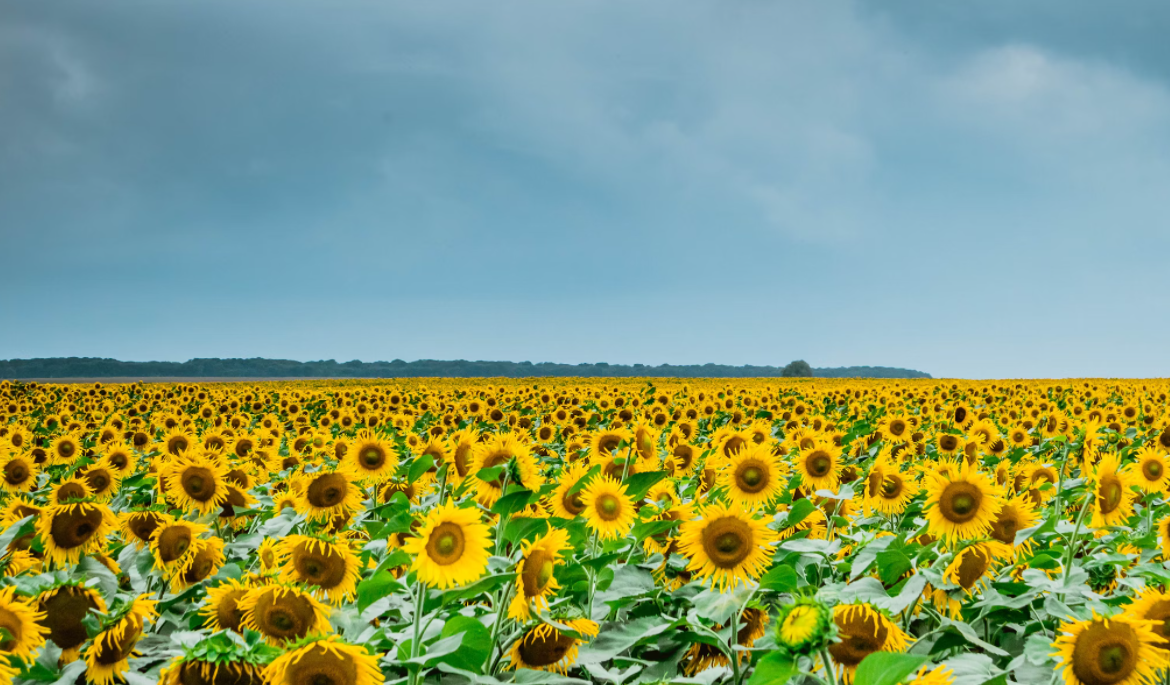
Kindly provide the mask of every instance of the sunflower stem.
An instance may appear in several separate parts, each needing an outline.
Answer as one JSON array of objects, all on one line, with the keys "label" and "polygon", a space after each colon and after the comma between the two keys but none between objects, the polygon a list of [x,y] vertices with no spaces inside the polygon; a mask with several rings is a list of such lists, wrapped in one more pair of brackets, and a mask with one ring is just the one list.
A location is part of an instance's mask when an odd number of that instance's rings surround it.
[{"label": "sunflower stem", "polygon": [[837,675],[835,666],[826,646],[820,649],[820,655],[829,676],[829,683],[832,685],[837,685],[838,683]]},{"label": "sunflower stem", "polygon": [[1078,540],[1077,540],[1086,514],[1093,503],[1095,498],[1094,493],[1090,491],[1086,495],[1086,499],[1078,515],[1073,533],[1068,543],[1068,548],[1065,555],[1063,585],[1067,585],[1068,583],[1071,571],[1071,566]]},{"label": "sunflower stem", "polygon": [[[414,625],[413,638],[411,644],[411,659],[416,658],[420,655],[421,649],[421,623],[423,608],[426,596],[426,585],[416,577],[416,587],[415,610],[413,619]],[[417,685],[421,671],[421,667],[419,670],[411,672],[410,681],[411,685]]]},{"label": "sunflower stem", "polygon": [[735,649],[738,643],[740,609],[737,608],[733,614],[731,620],[731,634],[729,639],[730,659],[733,672],[733,685],[740,685],[739,656]]},{"label": "sunflower stem", "polygon": [[498,661],[493,658],[496,652],[497,642],[504,618],[507,612],[507,606],[510,596],[513,583],[509,582],[501,589],[496,606],[496,617],[491,634],[490,649],[483,665],[483,670],[486,675],[490,675],[494,670],[495,665]]}]

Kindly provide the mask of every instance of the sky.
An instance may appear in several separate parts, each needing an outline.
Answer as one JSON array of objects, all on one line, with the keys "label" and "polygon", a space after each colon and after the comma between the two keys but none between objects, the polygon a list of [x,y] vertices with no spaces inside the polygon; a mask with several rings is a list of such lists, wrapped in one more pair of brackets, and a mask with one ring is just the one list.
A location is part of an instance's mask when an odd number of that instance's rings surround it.
[{"label": "sky", "polygon": [[556,362],[782,364],[801,357],[815,366],[888,365],[965,378],[1170,377],[1170,3],[1080,0],[942,2],[618,0],[400,2],[389,0],[104,0],[97,2],[0,0],[0,358],[91,356],[146,360],[257,356],[305,360],[471,359]]}]

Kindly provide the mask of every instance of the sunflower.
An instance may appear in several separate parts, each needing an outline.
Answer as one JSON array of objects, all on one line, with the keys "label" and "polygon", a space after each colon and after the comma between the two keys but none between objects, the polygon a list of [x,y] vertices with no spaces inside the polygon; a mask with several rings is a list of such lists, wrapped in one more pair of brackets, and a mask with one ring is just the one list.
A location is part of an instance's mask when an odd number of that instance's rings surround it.
[{"label": "sunflower", "polygon": [[1131,618],[1143,621],[1154,621],[1153,632],[1162,640],[1159,646],[1165,649],[1170,646],[1170,596],[1160,590],[1152,588],[1146,588],[1135,597],[1133,602],[1126,610],[1126,615]]},{"label": "sunflower", "polygon": [[1092,495],[1093,499],[1091,527],[1098,528],[1123,525],[1132,513],[1135,494],[1131,488],[1136,485],[1137,476],[1131,472],[1120,468],[1118,457],[1113,453],[1106,453],[1092,470],[1090,478],[1093,484]]},{"label": "sunflower", "polygon": [[342,461],[363,483],[377,483],[389,478],[398,467],[399,457],[392,444],[379,438],[370,429],[363,429],[357,433],[352,444],[348,446]]},{"label": "sunflower", "polygon": [[633,441],[633,435],[631,431],[621,428],[608,428],[599,430],[588,436],[589,456],[590,463],[597,463],[615,456],[625,456],[617,453],[619,445],[624,442],[629,446]]},{"label": "sunflower", "polygon": [[[693,675],[709,668],[728,665],[730,662],[719,647],[700,642],[693,642],[684,658],[683,670],[689,675]],[[758,638],[765,634],[768,617],[767,613],[759,608],[750,607],[743,610],[739,618],[739,628],[736,634],[737,645],[749,650]],[[743,661],[750,658],[750,651],[738,651],[741,666]],[[722,630],[724,626],[716,625],[713,630]]]},{"label": "sunflower", "polygon": [[36,530],[47,556],[58,564],[76,564],[83,554],[94,554],[105,548],[106,538],[117,526],[117,520],[106,506],[91,502],[49,506],[36,521]]},{"label": "sunflower", "polygon": [[[1031,499],[1027,494],[1023,494],[1004,502],[1003,506],[998,513],[989,533],[990,537],[1010,547],[1014,551],[1016,535],[1021,531],[1034,526],[1038,524],[1040,519]],[[1031,546],[1031,540],[1024,542],[1025,549]]]},{"label": "sunflower", "polygon": [[10,586],[0,590],[0,628],[5,631],[4,640],[0,645],[0,654],[8,655],[22,660],[30,664],[45,642],[45,637],[51,632],[43,625],[46,615],[26,600],[15,595],[16,587]]},{"label": "sunflower", "polygon": [[1165,454],[1154,447],[1148,446],[1142,448],[1136,455],[1137,462],[1127,467],[1134,477],[1134,481],[1147,493],[1163,492],[1170,481],[1170,474]]},{"label": "sunflower", "polygon": [[224,661],[222,656],[218,655],[215,661],[206,661],[194,657],[184,656],[177,657],[159,673],[160,685],[262,685],[264,666],[260,663],[244,661]]},{"label": "sunflower", "polygon": [[[478,474],[480,470],[501,466],[505,467],[514,461],[517,481],[520,485],[530,490],[538,490],[543,483],[539,470],[539,465],[527,446],[513,434],[502,434],[493,436],[476,447],[473,456],[472,474]],[[480,503],[486,506],[491,506],[503,495],[504,475],[490,481],[476,480],[477,498]]]},{"label": "sunflower", "polygon": [[380,685],[385,681],[378,663],[378,658],[360,646],[349,644],[336,635],[309,638],[296,644],[274,660],[264,670],[264,680],[267,685]]},{"label": "sunflower", "polygon": [[969,594],[979,585],[987,582],[989,573],[996,565],[997,560],[1012,557],[1012,551],[1010,546],[998,541],[986,541],[975,543],[966,547],[956,555],[945,571],[944,579],[959,586]]},{"label": "sunflower", "polygon": [[121,485],[122,475],[103,459],[89,466],[79,474],[85,481],[96,501],[107,502],[116,495]]},{"label": "sunflower", "polygon": [[261,569],[266,572],[276,571],[280,563],[280,558],[278,552],[280,542],[271,538],[264,538],[257,550],[257,557],[260,563]]},{"label": "sunflower", "polygon": [[330,538],[311,537],[303,535],[295,535],[284,538],[278,545],[276,551],[281,563],[281,580],[296,582],[316,589],[333,603],[338,604],[353,597],[360,577],[361,562],[347,541]]},{"label": "sunflower", "polygon": [[1051,655],[1060,659],[1065,685],[1133,685],[1155,681],[1159,670],[1168,667],[1167,652],[1159,648],[1164,642],[1156,631],[1158,624],[1155,620],[1140,620],[1123,615],[1110,618],[1099,617],[1095,612],[1090,620],[1064,622],[1052,646],[1058,650]]},{"label": "sunflower", "polygon": [[479,513],[474,509],[458,509],[452,501],[448,502],[429,511],[424,518],[416,536],[406,540],[402,548],[414,557],[411,567],[420,581],[434,587],[444,589],[473,582],[481,577],[486,569],[489,556],[490,530],[480,519]]},{"label": "sunflower", "polygon": [[450,435],[448,440],[449,448],[445,456],[447,462],[451,468],[448,474],[449,481],[456,485],[461,484],[472,473],[474,452],[478,439],[476,431],[472,428],[464,428]]},{"label": "sunflower", "polygon": [[120,441],[105,444],[102,454],[102,460],[123,478],[133,473],[137,467],[137,460],[131,447]]},{"label": "sunflower", "polygon": [[825,490],[836,491],[839,484],[839,477],[841,469],[840,456],[840,449],[826,441],[814,438],[808,446],[800,449],[796,458],[797,471],[802,479],[802,483],[812,491]]},{"label": "sunflower", "polygon": [[508,618],[525,621],[530,619],[533,607],[538,611],[548,609],[548,597],[555,593],[559,586],[554,576],[554,571],[563,552],[569,548],[568,539],[568,532],[562,529],[552,528],[548,533],[534,541],[526,541],[522,543],[522,557],[517,567],[516,592],[509,608]]},{"label": "sunflower", "polygon": [[686,442],[680,442],[671,447],[664,466],[669,474],[674,477],[680,477],[689,476],[693,471],[698,461],[701,451],[700,449]]},{"label": "sunflower", "polygon": [[687,569],[701,579],[711,578],[721,591],[747,578],[757,579],[771,560],[770,546],[778,539],[778,535],[767,527],[766,521],[755,518],[738,504],[727,505],[713,502],[704,510],[701,518],[684,522],[680,527],[679,546],[683,553],[691,559]]},{"label": "sunflower", "polygon": [[37,609],[43,615],[39,622],[48,632],[48,638],[62,649],[61,662],[66,663],[75,661],[80,654],[80,647],[89,639],[83,621],[91,613],[104,614],[108,611],[104,600],[97,591],[79,584],[68,584],[54,587],[39,594],[37,598]]},{"label": "sunflower", "polygon": [[727,488],[731,499],[753,507],[765,505],[780,494],[785,487],[781,465],[768,447],[749,442],[732,454],[720,477],[722,485]]},{"label": "sunflower", "polygon": [[242,633],[243,629],[242,625],[243,613],[239,606],[239,602],[250,589],[250,586],[235,579],[226,579],[215,586],[207,588],[207,594],[199,613],[204,616],[204,626],[213,631],[230,630]]},{"label": "sunflower", "polygon": [[928,476],[927,495],[924,508],[931,535],[949,541],[963,540],[987,536],[1004,502],[1000,488],[985,474],[969,463],[964,461],[947,473]]},{"label": "sunflower", "polygon": [[[580,638],[561,632],[549,624],[542,623],[525,630],[520,638],[513,643],[508,655],[511,669],[518,669],[522,668],[560,673],[566,676],[568,671],[576,662]],[[597,624],[586,618],[557,621],[580,635],[597,636],[599,628]]]},{"label": "sunflower", "polygon": [[52,485],[49,497],[49,503],[57,505],[62,505],[86,500],[90,498],[93,494],[85,480],[78,477],[71,477]]},{"label": "sunflower", "polygon": [[180,520],[160,523],[150,541],[150,549],[155,562],[154,568],[159,571],[164,579],[170,580],[187,572],[201,548],[200,542],[201,536],[210,532],[210,528],[206,525]]},{"label": "sunflower", "polygon": [[118,526],[120,534],[125,542],[139,548],[149,547],[153,535],[158,528],[174,522],[174,518],[169,514],[161,511],[145,510],[135,511],[124,511],[118,514]]},{"label": "sunflower", "polygon": [[329,630],[328,616],[329,610],[327,606],[320,603],[310,594],[298,588],[277,584],[270,584],[251,589],[237,600],[237,608],[241,613],[243,627],[258,631],[270,645],[281,646],[291,640],[297,640],[312,634],[324,633]]},{"label": "sunflower", "polygon": [[[654,506],[658,512],[643,520],[650,521],[686,521],[694,518],[693,506],[689,503],[671,503],[659,503]],[[678,550],[679,543],[676,537],[668,530],[649,535],[643,541],[643,547],[647,554],[661,554],[665,557]]]},{"label": "sunflower", "polygon": [[6,492],[30,492],[37,488],[37,476],[39,472],[39,468],[34,459],[26,453],[15,453],[0,461],[0,485]]},{"label": "sunflower", "polygon": [[600,476],[591,481],[581,492],[581,501],[585,508],[584,514],[587,526],[598,534],[602,540],[621,538],[628,534],[634,524],[635,512],[633,503],[626,494],[626,486],[608,477]]},{"label": "sunflower", "polygon": [[573,519],[585,512],[585,506],[581,497],[581,481],[589,472],[589,467],[582,463],[574,463],[568,465],[559,477],[557,486],[549,496],[549,502],[553,515],[565,519]]},{"label": "sunflower", "polygon": [[905,652],[908,636],[880,610],[866,603],[836,605],[833,611],[833,619],[841,641],[829,645],[828,650],[833,660],[843,668],[842,676],[845,683],[851,683],[857,667],[866,656],[876,652]]},{"label": "sunflower", "polygon": [[126,605],[104,621],[99,634],[95,636],[91,645],[85,650],[86,676],[89,681],[98,685],[112,685],[122,679],[122,675],[129,670],[129,660],[135,653],[135,648],[139,639],[143,633],[145,622],[157,616],[154,601],[139,597]]},{"label": "sunflower", "polygon": [[775,634],[775,644],[792,655],[810,655],[827,645],[835,635],[832,613],[824,604],[811,597],[798,597],[793,603],[783,606],[779,612]]},{"label": "sunflower", "polygon": [[218,510],[228,497],[226,479],[228,468],[222,457],[213,454],[188,452],[177,458],[166,469],[165,477],[167,497],[179,508],[185,511],[205,515]]},{"label": "sunflower", "polygon": [[325,470],[302,476],[300,481],[303,485],[303,492],[297,500],[297,510],[313,521],[319,521],[350,516],[361,508],[363,500],[362,490],[354,482],[354,477],[349,469],[339,465],[335,470]]},{"label": "sunflower", "polygon": [[908,474],[892,467],[883,471],[883,478],[873,507],[878,511],[888,516],[901,514],[906,508],[919,490],[917,483],[909,479]]},{"label": "sunflower", "polygon": [[223,565],[225,561],[223,550],[224,544],[221,538],[213,536],[205,539],[197,539],[193,546],[194,552],[185,570],[172,576],[171,584],[172,592],[177,593],[214,575]]},{"label": "sunflower", "polygon": [[939,453],[949,457],[954,455],[963,449],[964,441],[960,435],[948,433],[939,433],[936,438],[936,445]]},{"label": "sunflower", "polygon": [[929,671],[927,666],[921,667],[913,680],[909,681],[910,685],[953,685],[955,680],[954,673],[951,668],[945,665],[939,665]]},{"label": "sunflower", "polygon": [[64,464],[69,465],[73,463],[82,453],[82,447],[81,440],[75,435],[67,433],[55,438],[50,445],[49,454],[49,461],[50,465]]},{"label": "sunflower", "polygon": [[197,442],[194,436],[183,428],[177,426],[170,429],[166,435],[162,438],[162,447],[161,451],[174,457],[178,457],[185,453],[189,448]]}]

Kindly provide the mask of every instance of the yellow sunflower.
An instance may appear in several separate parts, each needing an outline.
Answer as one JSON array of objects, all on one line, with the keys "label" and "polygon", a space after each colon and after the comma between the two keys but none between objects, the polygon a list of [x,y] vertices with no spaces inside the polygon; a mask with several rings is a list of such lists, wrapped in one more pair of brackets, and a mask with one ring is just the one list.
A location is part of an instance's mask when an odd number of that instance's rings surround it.
[{"label": "yellow sunflower", "polygon": [[681,551],[691,559],[688,568],[698,579],[710,578],[721,591],[747,578],[756,579],[764,572],[772,557],[771,545],[778,539],[778,534],[767,527],[767,521],[755,518],[738,504],[726,505],[713,502],[703,510],[701,518],[685,522],[681,525],[679,544]]},{"label": "yellow sunflower", "polygon": [[196,539],[193,547],[194,551],[185,570],[174,575],[171,580],[171,586],[172,592],[177,593],[214,575],[223,566],[225,559],[223,550],[224,544],[221,538],[214,536],[204,539]]},{"label": "yellow sunflower", "polygon": [[516,592],[510,605],[508,617],[512,619],[526,621],[530,619],[532,609],[539,611],[548,609],[548,597],[555,593],[559,586],[554,576],[554,571],[563,552],[569,548],[567,530],[553,528],[548,533],[534,541],[526,541],[522,543],[522,557],[517,567]]},{"label": "yellow sunflower", "polygon": [[235,579],[227,579],[212,587],[207,587],[207,595],[199,612],[204,618],[204,626],[213,631],[230,630],[242,633],[243,612],[239,607],[239,602],[252,587]]},{"label": "yellow sunflower", "polygon": [[48,638],[62,649],[61,663],[70,663],[78,658],[82,645],[89,639],[83,620],[92,612],[99,614],[107,614],[107,607],[101,595],[93,589],[84,587],[79,584],[69,584],[55,587],[41,593],[37,598],[37,608],[43,617],[38,622],[48,631]]},{"label": "yellow sunflower", "polygon": [[1090,526],[1094,528],[1100,528],[1123,525],[1133,512],[1133,504],[1136,496],[1131,488],[1136,485],[1136,475],[1120,467],[1118,456],[1113,453],[1106,453],[1092,470],[1090,478],[1093,489],[1090,496],[1094,498]]},{"label": "yellow sunflower", "polygon": [[149,547],[153,535],[159,527],[172,523],[174,519],[170,514],[160,511],[142,510],[140,511],[124,511],[118,514],[118,526],[120,534],[125,542],[139,548]]},{"label": "yellow sunflower", "polygon": [[108,618],[103,623],[101,632],[95,636],[91,645],[85,650],[86,676],[89,681],[98,685],[112,685],[122,679],[122,675],[129,670],[129,660],[135,653],[135,647],[142,634],[146,622],[156,617],[155,602],[139,597]]},{"label": "yellow sunflower", "polygon": [[970,595],[976,588],[989,580],[989,574],[997,565],[997,561],[1012,557],[1012,551],[1010,546],[995,540],[975,543],[966,547],[957,554],[944,572],[944,579],[961,587]]},{"label": "yellow sunflower", "polygon": [[[564,675],[576,662],[579,646],[582,641],[578,638],[561,632],[548,624],[542,623],[525,630],[521,637],[513,643],[508,655],[510,663],[509,667],[514,670],[522,668],[560,673]],[[580,618],[558,621],[579,635],[594,636],[598,635],[598,625],[587,619]]]},{"label": "yellow sunflower", "polygon": [[377,437],[373,431],[365,429],[358,432],[352,443],[348,447],[342,460],[361,482],[372,483],[380,482],[392,476],[399,464],[399,456],[391,443]]},{"label": "yellow sunflower", "polygon": [[1151,446],[1145,446],[1135,455],[1137,462],[1127,467],[1132,473],[1137,484],[1147,493],[1164,492],[1170,479],[1165,453]]},{"label": "yellow sunflower", "polygon": [[1161,640],[1159,646],[1163,649],[1170,648],[1170,596],[1160,590],[1153,588],[1146,588],[1140,592],[1124,613],[1129,617],[1137,620],[1154,622],[1153,631]]},{"label": "yellow sunflower", "polygon": [[570,495],[569,491],[576,487],[589,471],[589,467],[585,464],[579,462],[568,465],[559,478],[557,486],[549,496],[549,503],[554,516],[565,519],[573,519],[585,512],[585,507],[581,494],[581,487]]},{"label": "yellow sunflower", "polygon": [[311,537],[303,535],[292,535],[281,540],[276,550],[281,564],[281,579],[315,588],[336,605],[353,598],[360,577],[361,563],[348,541],[332,538]]},{"label": "yellow sunflower", "polygon": [[180,520],[160,523],[150,539],[150,549],[155,562],[154,568],[159,571],[163,579],[170,580],[187,572],[201,548],[200,541],[202,536],[210,532],[210,528],[206,525]]},{"label": "yellow sunflower", "polygon": [[1140,620],[1123,615],[1110,618],[1099,617],[1095,612],[1090,620],[1064,622],[1052,646],[1057,650],[1052,656],[1059,657],[1065,685],[1136,685],[1157,680],[1159,670],[1167,668],[1168,663],[1167,652],[1159,648],[1163,643],[1162,639],[1155,631],[1157,623],[1151,620]]},{"label": "yellow sunflower", "polygon": [[105,548],[106,538],[117,526],[117,520],[106,506],[91,502],[49,506],[36,521],[36,530],[47,556],[58,564],[76,564],[83,554],[95,554]]},{"label": "yellow sunflower", "polygon": [[43,625],[46,615],[28,601],[15,595],[16,587],[9,586],[0,590],[0,629],[6,631],[4,643],[0,643],[0,654],[12,656],[30,664],[43,645],[50,630]]},{"label": "yellow sunflower", "polygon": [[587,526],[596,532],[603,541],[623,537],[628,534],[634,524],[635,512],[633,503],[626,494],[626,487],[607,477],[599,476],[591,481],[581,492],[581,501],[585,508],[584,514]]},{"label": "yellow sunflower", "polygon": [[318,636],[299,643],[276,658],[264,669],[264,680],[267,685],[380,685],[385,681],[376,656],[371,654],[363,647],[345,642],[339,635]]},{"label": "yellow sunflower", "polygon": [[964,461],[947,473],[928,476],[927,495],[924,508],[930,534],[950,542],[987,536],[1003,504],[1001,488],[975,466]]},{"label": "yellow sunflower", "polygon": [[0,461],[0,485],[6,492],[30,492],[37,488],[37,477],[39,473],[39,468],[34,459],[26,453],[15,453]]},{"label": "yellow sunflower", "polygon": [[833,619],[836,624],[840,641],[829,645],[828,650],[834,662],[842,667],[840,674],[846,683],[851,683],[857,667],[865,657],[876,652],[904,652],[909,638],[903,631],[880,610],[868,604],[838,604],[833,611]]},{"label": "yellow sunflower", "polygon": [[218,510],[228,497],[226,477],[229,467],[220,455],[193,452],[189,451],[177,458],[167,468],[164,476],[167,484],[167,496],[179,508],[185,511],[205,515]]},{"label": "yellow sunflower", "polygon": [[[730,662],[721,649],[706,643],[694,642],[684,657],[683,668],[688,675],[693,675],[709,668],[728,665]],[[756,641],[766,633],[768,614],[759,608],[750,607],[743,610],[739,619],[739,628],[736,635],[737,645],[749,650]],[[746,659],[750,659],[750,651],[738,651],[741,667]],[[713,630],[720,631],[725,627],[717,624]]]},{"label": "yellow sunflower", "polygon": [[244,627],[259,632],[270,645],[281,646],[287,642],[300,639],[309,635],[327,632],[329,628],[328,616],[329,608],[319,602],[310,594],[298,588],[277,584],[269,584],[251,589],[237,600],[237,608],[241,613],[241,622]]},{"label": "yellow sunflower", "polygon": [[839,485],[839,479],[842,466],[840,460],[840,449],[831,443],[821,439],[813,439],[808,446],[800,449],[795,460],[796,472],[801,476],[802,482],[810,491],[827,490],[836,491]]},{"label": "yellow sunflower", "polygon": [[[1040,519],[1032,500],[1028,494],[1022,494],[1005,501],[1003,506],[998,513],[989,533],[990,537],[1010,547],[1013,552],[1015,548],[1015,537],[1021,531],[1039,524]],[[1031,547],[1031,539],[1023,544],[1024,549]]]},{"label": "yellow sunflower", "polygon": [[[476,474],[481,470],[515,463],[516,476],[520,485],[531,490],[538,490],[543,483],[540,473],[538,463],[527,445],[518,439],[515,434],[506,433],[493,436],[477,446],[473,455],[472,473]],[[492,506],[503,494],[504,476],[502,475],[490,481],[476,479],[477,499],[486,506]]]},{"label": "yellow sunflower", "polygon": [[243,661],[206,661],[186,656],[175,657],[160,673],[160,685],[260,685],[263,681],[264,665]]},{"label": "yellow sunflower", "polygon": [[751,507],[766,505],[783,491],[785,484],[781,465],[768,446],[748,442],[730,455],[728,462],[720,475],[720,483],[728,489],[728,496],[734,501],[741,502]]},{"label": "yellow sunflower", "polygon": [[361,488],[354,482],[354,477],[350,470],[339,465],[337,469],[305,474],[299,480],[304,489],[296,501],[298,512],[305,514],[310,520],[318,521],[350,516],[361,508],[363,500]]},{"label": "yellow sunflower", "polygon": [[449,501],[443,505],[430,510],[424,518],[416,536],[405,541],[403,549],[414,557],[411,567],[420,581],[430,586],[444,589],[473,582],[481,577],[487,567],[490,544],[490,530],[481,520],[478,512],[472,508],[458,509],[453,502]]},{"label": "yellow sunflower", "polygon": [[50,445],[49,454],[49,461],[50,465],[57,465],[61,464],[70,465],[82,454],[82,444],[80,438],[70,433],[66,433],[55,438]]}]

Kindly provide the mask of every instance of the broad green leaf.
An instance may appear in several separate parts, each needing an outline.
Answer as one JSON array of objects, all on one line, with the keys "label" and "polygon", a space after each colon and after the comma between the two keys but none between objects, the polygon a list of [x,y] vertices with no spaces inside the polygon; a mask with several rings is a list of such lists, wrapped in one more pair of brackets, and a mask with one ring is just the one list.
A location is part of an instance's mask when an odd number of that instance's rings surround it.
[{"label": "broad green leaf", "polygon": [[526,508],[531,500],[533,495],[532,491],[526,489],[522,489],[500,498],[492,507],[491,512],[503,516],[509,516]]},{"label": "broad green leaf", "polygon": [[854,685],[897,685],[929,660],[928,656],[883,652],[874,652],[861,661],[854,676]]},{"label": "broad green leaf", "polygon": [[791,677],[799,672],[798,664],[789,656],[780,652],[772,652],[760,659],[748,681],[748,685],[785,685]]},{"label": "broad green leaf", "polygon": [[357,587],[357,602],[359,611],[363,611],[375,601],[395,592],[406,590],[389,572],[384,570],[377,572],[371,577],[360,582]]},{"label": "broad green leaf", "polygon": [[434,459],[432,455],[428,454],[424,454],[416,458],[410,467],[408,474],[408,481],[412,483],[416,481],[425,473],[434,466]]},{"label": "broad green leaf", "polygon": [[775,566],[762,576],[759,581],[760,589],[775,592],[790,592],[796,588],[798,584],[798,577],[793,567],[788,565],[779,565]]},{"label": "broad green leaf", "polygon": [[643,499],[651,487],[669,475],[664,471],[639,473],[631,475],[625,480],[626,488],[626,494],[632,500],[636,502]]}]

